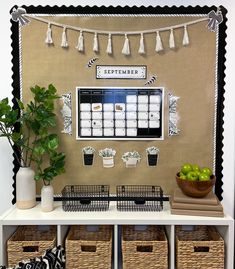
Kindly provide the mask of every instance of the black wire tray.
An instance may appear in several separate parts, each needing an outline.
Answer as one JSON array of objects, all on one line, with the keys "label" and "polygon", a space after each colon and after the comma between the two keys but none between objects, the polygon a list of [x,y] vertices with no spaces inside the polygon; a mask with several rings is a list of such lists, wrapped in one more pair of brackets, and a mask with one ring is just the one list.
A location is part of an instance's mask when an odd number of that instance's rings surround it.
[{"label": "black wire tray", "polygon": [[162,188],[158,186],[142,185],[120,185],[116,187],[117,203],[117,209],[120,211],[162,211],[163,209],[163,201],[164,201]]},{"label": "black wire tray", "polygon": [[116,189],[116,196],[110,196],[109,191],[109,185],[68,185],[62,190],[62,194],[60,199],[58,199],[62,201],[62,207],[64,211],[106,211],[109,209],[109,205],[110,201],[117,201],[117,210],[122,211],[163,211],[163,201],[167,201],[170,199],[168,197],[164,197],[162,189],[158,186],[142,185],[118,185]]},{"label": "black wire tray", "polygon": [[109,200],[104,198],[109,198],[109,186],[107,185],[66,185],[62,191],[62,207],[64,211],[105,211],[109,209]]}]

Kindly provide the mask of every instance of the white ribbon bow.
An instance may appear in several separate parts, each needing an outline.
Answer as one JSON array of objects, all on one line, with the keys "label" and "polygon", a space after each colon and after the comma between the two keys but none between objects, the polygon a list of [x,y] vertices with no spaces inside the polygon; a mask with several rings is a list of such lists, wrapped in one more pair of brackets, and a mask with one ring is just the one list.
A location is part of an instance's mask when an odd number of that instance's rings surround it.
[{"label": "white ribbon bow", "polygon": [[29,23],[31,21],[27,19],[24,15],[26,14],[26,10],[20,7],[16,8],[18,9],[14,8],[11,14],[12,16],[12,20],[16,22],[19,22],[20,26],[23,26]]},{"label": "white ribbon bow", "polygon": [[208,29],[214,32],[216,31],[217,27],[221,22],[222,24],[223,18],[221,11],[218,9],[216,13],[213,9],[210,13],[209,11],[208,17],[209,19],[208,26],[207,24]]}]

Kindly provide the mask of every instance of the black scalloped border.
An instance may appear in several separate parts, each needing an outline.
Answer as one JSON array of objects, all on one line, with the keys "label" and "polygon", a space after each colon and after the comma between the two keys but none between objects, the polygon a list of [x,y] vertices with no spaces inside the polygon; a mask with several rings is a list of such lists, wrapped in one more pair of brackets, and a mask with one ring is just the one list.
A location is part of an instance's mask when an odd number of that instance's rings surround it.
[{"label": "black scalloped border", "polygon": [[222,180],[223,174],[222,175],[223,165],[222,167],[223,159],[223,143],[224,135],[223,137],[224,127],[223,129],[224,121],[224,98],[225,88],[224,90],[225,82],[225,73],[226,65],[225,67],[226,57],[226,39],[227,35],[226,32],[227,28],[226,24],[227,20],[226,13],[227,15],[227,10],[221,6],[221,11],[223,15],[223,21],[220,25],[219,29],[218,52],[218,65],[217,76],[218,82],[217,80],[218,92],[217,104],[216,133],[216,157],[215,161],[216,169],[216,177],[217,179],[215,187],[215,192],[220,202],[223,198],[223,184]]},{"label": "black scalloped border", "polygon": [[[21,6],[26,9],[28,14],[193,14],[207,14],[212,10],[217,11],[217,6],[205,6],[201,7],[198,5],[194,7],[192,6],[162,6],[151,6],[147,7],[143,6],[138,7],[136,6],[127,6],[123,7],[119,6],[115,7],[111,6],[107,7],[103,6],[99,7],[95,6],[90,7],[90,6],[57,6],[35,6],[32,5],[28,6]],[[227,10],[222,6],[219,7],[223,15],[223,21],[219,26],[218,60],[218,70],[217,75],[218,79],[217,84],[218,88],[216,122],[216,145],[215,168],[216,179],[215,192],[220,201],[223,199],[222,194],[223,192],[222,183],[223,144],[224,104],[225,69],[226,53],[226,31],[227,27],[226,25],[227,17],[226,19]],[[20,77],[19,54],[19,25],[11,19],[11,29],[12,33],[11,37],[12,41],[11,45],[12,47],[12,76],[13,98],[12,100],[15,108],[17,107],[16,98],[20,98]],[[19,166],[14,156],[13,166],[14,164],[13,173],[14,171],[13,182],[13,196],[12,203],[16,203],[16,174],[19,169]],[[17,6],[13,6],[9,13],[11,13]]]},{"label": "black scalloped border", "polygon": [[[20,99],[20,78],[19,53],[19,23],[14,23],[11,19],[11,32],[12,32],[11,36],[12,44],[11,42],[12,50],[12,84],[11,84],[13,89],[12,92],[13,97],[12,101],[14,109],[19,108],[17,102],[16,103],[16,98]],[[18,171],[20,166],[19,165],[14,154],[13,155],[13,183],[12,185],[13,189],[12,193],[13,195],[12,204],[16,204],[16,174]],[[20,153],[17,147],[14,144],[14,149],[18,156],[20,156]],[[19,126],[16,125],[14,129],[18,130]]]}]

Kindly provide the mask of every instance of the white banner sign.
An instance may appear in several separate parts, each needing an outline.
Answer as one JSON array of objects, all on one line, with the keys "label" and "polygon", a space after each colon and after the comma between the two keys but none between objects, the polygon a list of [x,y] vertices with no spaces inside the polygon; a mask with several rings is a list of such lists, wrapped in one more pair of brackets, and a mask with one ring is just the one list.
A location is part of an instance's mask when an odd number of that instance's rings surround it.
[{"label": "white banner sign", "polygon": [[96,68],[96,78],[99,79],[146,79],[147,67],[145,66],[110,66],[112,65],[105,66],[101,65],[97,65]]}]

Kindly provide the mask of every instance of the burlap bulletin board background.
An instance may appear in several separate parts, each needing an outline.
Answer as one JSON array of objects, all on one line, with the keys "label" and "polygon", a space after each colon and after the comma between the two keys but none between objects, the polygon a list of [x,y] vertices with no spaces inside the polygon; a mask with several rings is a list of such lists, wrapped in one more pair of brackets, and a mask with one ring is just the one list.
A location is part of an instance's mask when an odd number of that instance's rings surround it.
[{"label": "burlap bulletin board background", "polygon": [[[60,47],[62,29],[52,26],[54,45],[49,47],[44,43],[47,28],[47,24],[36,21],[32,19],[29,25],[22,28],[21,32],[22,80],[22,97],[24,102],[28,102],[31,98],[29,87],[36,85],[45,86],[51,83],[55,85],[59,94],[72,92],[72,113],[73,119],[72,136],[60,133],[63,128],[63,121],[60,111],[63,103],[57,103],[56,112],[58,116],[58,124],[55,131],[59,134],[62,149],[66,154],[66,173],[56,178],[53,182],[55,192],[59,193],[66,184],[109,184],[113,193],[117,184],[147,184],[160,185],[166,194],[171,194],[176,186],[175,175],[183,162],[190,162],[205,166],[213,167],[214,157],[214,133],[215,97],[216,34],[207,30],[207,21],[188,26],[190,41],[189,47],[182,47],[183,28],[174,31],[177,50],[170,50],[168,45],[169,31],[161,34],[162,40],[165,48],[163,53],[159,54],[155,53],[155,34],[145,35],[145,41],[146,55],[142,56],[138,54],[139,42],[139,36],[130,36],[131,55],[127,57],[121,54],[124,38],[120,36],[113,36],[113,56],[108,55],[105,51],[107,46],[107,37],[99,36],[99,43],[100,51],[97,56],[92,50],[93,42],[93,34],[84,33],[85,53],[80,53],[75,49],[79,32],[67,30],[69,46],[68,50]],[[165,88],[165,107],[164,132],[165,136],[163,141],[76,141],[76,99],[75,90],[76,86],[123,87],[143,87],[146,80],[97,80],[95,65],[91,68],[86,68],[87,62],[93,57],[98,57],[97,65],[147,65],[147,76],[157,74],[157,80],[152,86],[160,86]],[[93,16],[52,16],[47,19],[70,25],[100,30],[138,31],[179,24],[199,18],[194,16],[169,16],[165,17],[157,16],[129,16],[121,17],[103,16],[99,17]],[[168,123],[167,94],[170,92],[179,97],[178,110],[180,117],[179,126],[181,131],[179,136],[168,137]],[[102,159],[98,155],[98,150],[106,147],[113,147],[117,152],[115,159],[115,167],[111,169],[102,168]],[[123,152],[137,150],[143,158],[136,168],[126,169],[121,159]],[[157,167],[147,167],[145,149],[150,146],[157,146],[160,150],[159,162]],[[92,167],[83,167],[81,149],[89,145],[96,149],[95,162]],[[38,193],[41,188],[38,184]]]}]

